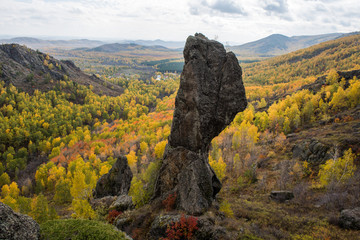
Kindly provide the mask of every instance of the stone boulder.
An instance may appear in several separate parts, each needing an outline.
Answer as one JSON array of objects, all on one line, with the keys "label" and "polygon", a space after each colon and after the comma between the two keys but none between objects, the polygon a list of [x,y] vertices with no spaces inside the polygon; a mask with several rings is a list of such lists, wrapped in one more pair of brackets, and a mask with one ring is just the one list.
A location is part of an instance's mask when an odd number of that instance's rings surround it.
[{"label": "stone boulder", "polygon": [[188,37],[184,50],[185,65],[180,78],[180,86],[176,98],[171,132],[156,183],[153,199],[165,199],[171,194],[176,194],[176,208],[183,210],[192,215],[198,215],[206,211],[211,206],[216,194],[221,190],[221,183],[208,162],[208,152],[211,141],[216,136],[228,125],[232,122],[236,114],[246,108],[247,104],[244,87],[242,81],[242,71],[234,54],[230,52],[226,53],[223,45],[216,41],[207,39],[203,34],[197,34]]},{"label": "stone boulder", "polygon": [[105,196],[107,197],[97,198],[90,199],[90,204],[93,209],[99,211],[105,211],[107,212],[110,207],[116,199],[118,197],[114,196]]},{"label": "stone boulder", "polygon": [[96,185],[95,189],[93,193],[94,198],[100,198],[108,196],[117,196],[122,195],[128,193],[133,175],[127,161],[127,158],[123,156],[120,156],[115,163],[108,173],[103,175],[98,181]]},{"label": "stone boulder", "polygon": [[348,209],[342,210],[340,216],[339,220],[339,224],[342,228],[349,229],[360,230],[360,207],[353,209]]},{"label": "stone boulder", "polygon": [[270,199],[271,199],[275,201],[282,203],[286,201],[288,201],[294,198],[294,195],[292,191],[272,191],[270,195]]},{"label": "stone boulder", "polygon": [[109,208],[109,210],[114,210],[112,209],[119,211],[124,211],[130,209],[132,209],[134,206],[132,201],[132,197],[125,194],[118,196],[114,202],[113,202]]},{"label": "stone boulder", "polygon": [[14,212],[10,207],[0,202],[0,239],[15,240],[36,240],[40,238],[40,228],[37,222],[36,222],[29,216]]}]

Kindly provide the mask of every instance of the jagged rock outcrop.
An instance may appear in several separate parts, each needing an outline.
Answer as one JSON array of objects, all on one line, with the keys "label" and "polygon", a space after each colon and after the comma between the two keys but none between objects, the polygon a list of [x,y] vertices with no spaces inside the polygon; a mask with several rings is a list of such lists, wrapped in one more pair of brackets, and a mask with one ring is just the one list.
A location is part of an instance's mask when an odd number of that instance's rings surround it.
[{"label": "jagged rock outcrop", "polygon": [[36,240],[40,238],[40,229],[39,224],[30,217],[29,216],[14,212],[10,207],[0,202],[0,239],[15,240]]},{"label": "jagged rock outcrop", "polygon": [[115,163],[108,173],[103,175],[98,181],[96,185],[95,189],[93,193],[94,198],[100,198],[108,196],[117,196],[122,195],[128,193],[133,175],[127,161],[127,158],[123,156],[120,156]]},{"label": "jagged rock outcrop", "polygon": [[311,139],[313,140],[302,142],[300,143],[295,145],[292,150],[294,160],[295,159],[299,159],[303,161],[306,161],[312,164],[318,165],[323,163],[327,160],[331,158],[331,156],[329,152],[330,148],[330,147],[314,139]]},{"label": "jagged rock outcrop", "polygon": [[165,198],[170,194],[177,194],[176,208],[182,209],[191,214],[201,214],[209,208],[215,196],[221,188],[221,184],[208,162],[208,151],[211,140],[219,134],[225,127],[231,123],[237,113],[244,110],[248,106],[242,81],[242,71],[234,54],[230,52],[226,53],[223,45],[216,41],[207,39],[203,34],[196,34],[188,37],[184,50],[185,65],[181,76],[180,85],[175,102],[175,109],[169,142],[164,154],[163,160],[156,184],[154,198]]}]

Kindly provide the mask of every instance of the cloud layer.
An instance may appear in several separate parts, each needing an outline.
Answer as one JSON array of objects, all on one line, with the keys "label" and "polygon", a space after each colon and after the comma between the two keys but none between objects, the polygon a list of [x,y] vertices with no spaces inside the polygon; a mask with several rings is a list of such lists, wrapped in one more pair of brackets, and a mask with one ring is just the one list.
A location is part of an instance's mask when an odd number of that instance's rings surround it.
[{"label": "cloud layer", "polygon": [[328,0],[300,0],[296,1],[280,0],[186,0],[182,1],[172,0],[135,0],[131,1],[127,0],[0,0],[1,17],[0,26],[0,35],[33,36],[64,36],[80,38],[107,39],[147,39],[184,40],[188,35],[197,32],[202,32],[211,38],[218,36],[220,41],[243,43],[261,38],[273,33],[281,33],[289,36],[317,34],[335,32],[345,32],[358,31],[360,23],[360,3],[356,0],[344,0],[340,1]]}]

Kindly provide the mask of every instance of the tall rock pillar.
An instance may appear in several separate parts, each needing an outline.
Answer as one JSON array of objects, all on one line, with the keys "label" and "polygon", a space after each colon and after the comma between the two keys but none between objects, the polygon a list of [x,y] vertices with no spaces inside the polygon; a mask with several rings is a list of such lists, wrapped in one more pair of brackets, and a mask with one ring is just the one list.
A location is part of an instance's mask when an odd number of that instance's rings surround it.
[{"label": "tall rock pillar", "polygon": [[184,210],[190,214],[201,214],[209,208],[215,196],[221,190],[221,184],[208,162],[208,152],[211,141],[227,126],[232,122],[236,114],[246,108],[247,102],[242,79],[242,71],[235,55],[231,52],[226,53],[223,45],[216,41],[210,40],[200,33],[193,36],[188,36],[184,50],[185,63],[180,80],[180,84],[175,103],[175,108],[169,142],[165,151],[162,164],[155,188],[155,198],[165,198],[170,194],[177,194],[176,208]]}]

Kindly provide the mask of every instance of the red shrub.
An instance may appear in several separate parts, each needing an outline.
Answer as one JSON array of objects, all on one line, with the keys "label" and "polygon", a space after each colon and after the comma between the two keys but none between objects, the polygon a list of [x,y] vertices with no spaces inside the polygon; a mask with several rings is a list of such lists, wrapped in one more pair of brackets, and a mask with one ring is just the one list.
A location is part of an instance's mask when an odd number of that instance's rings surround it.
[{"label": "red shrub", "polygon": [[120,211],[120,212],[116,210],[111,210],[110,212],[109,210],[108,217],[107,215],[106,220],[111,224],[113,223],[117,216],[118,216],[123,213]]},{"label": "red shrub", "polygon": [[165,207],[166,211],[172,211],[170,210],[174,209],[177,197],[177,193],[173,193],[175,194],[170,194],[166,199],[162,201],[163,206]]},{"label": "red shrub", "polygon": [[133,239],[139,239],[142,233],[142,230],[140,228],[136,228],[132,230],[132,234],[131,235]]},{"label": "red shrub", "polygon": [[163,240],[182,239],[186,239],[190,240],[192,238],[195,231],[198,230],[197,223],[197,218],[191,216],[187,217],[185,217],[182,213],[182,215],[179,222],[175,222],[170,225],[168,225],[168,227],[166,231],[167,237],[162,239]]}]

